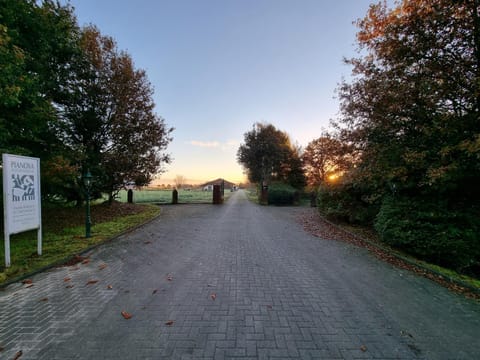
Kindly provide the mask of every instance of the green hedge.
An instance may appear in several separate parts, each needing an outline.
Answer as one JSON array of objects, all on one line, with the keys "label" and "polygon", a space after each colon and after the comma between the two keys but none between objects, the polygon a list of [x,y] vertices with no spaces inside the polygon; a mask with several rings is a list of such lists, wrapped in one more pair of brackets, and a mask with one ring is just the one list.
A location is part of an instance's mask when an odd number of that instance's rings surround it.
[{"label": "green hedge", "polygon": [[335,184],[325,184],[319,187],[317,195],[317,206],[321,214],[333,219],[345,221],[352,223],[367,225],[371,225],[378,211],[379,207],[376,201],[365,195],[368,191],[352,183],[337,183]]},{"label": "green hedge", "polygon": [[384,199],[374,224],[376,230],[384,242],[427,261],[451,268],[463,273],[474,273],[478,271],[480,264],[480,215],[473,210],[462,209],[450,210],[445,203],[422,200],[418,198],[413,199],[406,197],[393,197],[389,196]]},{"label": "green hedge", "polygon": [[273,183],[269,185],[268,192],[268,204],[277,205],[293,205],[299,203],[300,194],[298,190],[291,186],[283,183]]}]

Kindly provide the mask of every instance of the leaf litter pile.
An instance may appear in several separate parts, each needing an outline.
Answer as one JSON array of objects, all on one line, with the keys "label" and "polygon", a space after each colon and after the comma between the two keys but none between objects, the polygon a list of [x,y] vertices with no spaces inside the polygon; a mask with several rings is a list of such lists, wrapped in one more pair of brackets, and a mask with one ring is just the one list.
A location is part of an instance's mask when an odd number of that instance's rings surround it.
[{"label": "leaf litter pile", "polygon": [[[61,233],[65,227],[69,227],[80,226],[84,224],[85,220],[85,215],[83,211],[78,211],[78,208],[72,207],[61,207],[63,208],[54,207],[42,209],[43,217],[43,227],[54,233]],[[98,223],[110,221],[118,218],[137,214],[144,211],[144,207],[138,204],[122,203],[114,201],[110,204],[106,203],[97,205],[91,207],[91,216]]]},{"label": "leaf litter pile", "polygon": [[379,259],[395,266],[399,268],[414,272],[419,275],[427,278],[438,283],[443,286],[453,291],[464,295],[467,297],[479,300],[480,295],[467,288],[454,283],[437,274],[428,271],[403,260],[394,255],[387,250],[375,245],[373,240],[366,241],[360,237],[332,223],[324,218],[315,209],[303,210],[295,219],[301,224],[307,232],[317,237],[328,240],[332,240],[346,242],[356,246],[366,248],[371,253]]}]

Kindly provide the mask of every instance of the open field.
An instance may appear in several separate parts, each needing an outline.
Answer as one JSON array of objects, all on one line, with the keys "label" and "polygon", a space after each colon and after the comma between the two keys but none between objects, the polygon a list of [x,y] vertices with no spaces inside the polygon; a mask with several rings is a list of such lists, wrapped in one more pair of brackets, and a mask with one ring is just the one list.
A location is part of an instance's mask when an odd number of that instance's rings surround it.
[{"label": "open field", "polygon": [[[172,203],[172,190],[143,189],[145,190],[133,190],[133,199],[134,203],[153,203],[168,204]],[[178,203],[212,203],[213,195],[212,191],[194,190],[188,190],[180,189],[178,192]],[[123,190],[119,192],[119,197],[117,200],[121,202],[127,202],[127,191]],[[225,201],[231,194],[230,190],[225,190],[224,195]]]}]

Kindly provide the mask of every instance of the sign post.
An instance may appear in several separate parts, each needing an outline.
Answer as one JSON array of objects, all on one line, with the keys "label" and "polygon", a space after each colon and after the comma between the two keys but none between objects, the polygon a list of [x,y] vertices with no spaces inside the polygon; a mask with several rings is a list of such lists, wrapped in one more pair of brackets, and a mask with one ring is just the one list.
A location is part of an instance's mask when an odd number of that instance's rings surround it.
[{"label": "sign post", "polygon": [[4,227],[5,255],[5,266],[9,267],[11,263],[10,254],[10,235],[30,230],[37,229],[37,251],[38,255],[42,255],[42,237],[41,214],[40,173],[40,159],[16,155],[2,154],[3,176]]}]

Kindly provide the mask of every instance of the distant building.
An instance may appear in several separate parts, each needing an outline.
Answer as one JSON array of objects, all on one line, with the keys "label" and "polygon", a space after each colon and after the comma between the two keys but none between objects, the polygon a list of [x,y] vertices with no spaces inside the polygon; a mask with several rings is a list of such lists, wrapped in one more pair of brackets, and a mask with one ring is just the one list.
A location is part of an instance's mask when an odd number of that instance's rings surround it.
[{"label": "distant building", "polygon": [[219,185],[221,186],[223,181],[224,189],[227,190],[237,190],[238,188],[237,184],[233,183],[221,178],[219,178],[205,183],[199,186],[205,191],[213,191],[213,186],[215,185]]}]

